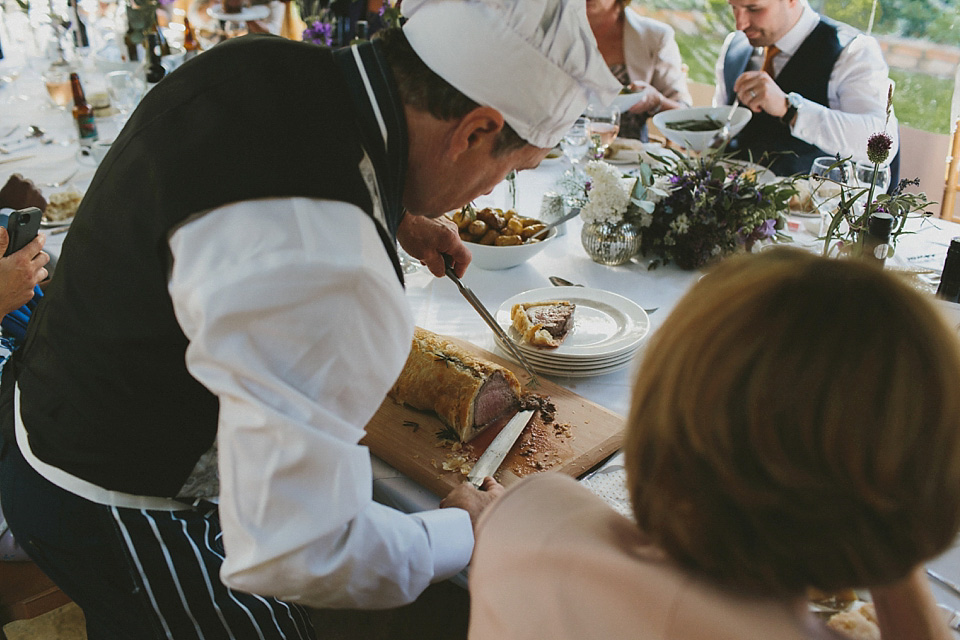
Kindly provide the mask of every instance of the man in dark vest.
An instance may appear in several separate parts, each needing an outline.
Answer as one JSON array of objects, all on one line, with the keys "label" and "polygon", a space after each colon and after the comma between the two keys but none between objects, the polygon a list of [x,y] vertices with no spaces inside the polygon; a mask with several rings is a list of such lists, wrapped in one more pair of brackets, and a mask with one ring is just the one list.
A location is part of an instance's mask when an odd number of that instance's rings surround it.
[{"label": "man in dark vest", "polygon": [[490,477],[481,492],[464,485],[445,498],[442,509],[407,515],[372,501],[370,453],[357,442],[407,360],[415,319],[406,303],[396,242],[441,277],[446,254],[461,275],[471,261],[453,223],[442,215],[489,191],[511,171],[535,167],[577,118],[593,94],[610,103],[620,89],[596,48],[581,0],[405,0],[406,25],[373,41],[336,51],[269,35],[230,40],[187,62],[151,89],[113,144],[85,195],[62,251],[55,278],[32,321],[24,345],[4,372],[0,410],[0,496],[11,530],[28,554],[84,611],[90,638],[315,638],[302,606],[381,609],[412,602],[428,585],[462,571],[472,555],[474,521],[503,489]]},{"label": "man in dark vest", "polygon": [[765,161],[778,176],[809,172],[815,158],[822,156],[852,156],[854,161],[867,162],[867,139],[873,133],[885,131],[893,138],[891,173],[898,173],[898,125],[891,108],[888,121],[888,91],[892,84],[877,41],[848,26],[820,16],[803,0],[729,0],[738,30],[728,36],[721,50],[716,70],[715,105],[733,104],[735,98],[754,112],[751,120],[729,146],[744,157],[750,154],[756,162],[769,153]]}]

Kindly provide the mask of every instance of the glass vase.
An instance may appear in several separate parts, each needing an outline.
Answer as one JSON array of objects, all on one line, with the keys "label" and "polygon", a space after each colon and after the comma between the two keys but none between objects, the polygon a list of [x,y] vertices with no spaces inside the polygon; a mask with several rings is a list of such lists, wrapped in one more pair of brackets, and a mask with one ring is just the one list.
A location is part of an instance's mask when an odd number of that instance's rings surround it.
[{"label": "glass vase", "polygon": [[640,250],[641,229],[636,223],[628,221],[622,221],[617,223],[601,222],[590,222],[584,223],[581,233],[581,242],[586,252],[595,262],[610,266],[615,266],[625,264]]}]

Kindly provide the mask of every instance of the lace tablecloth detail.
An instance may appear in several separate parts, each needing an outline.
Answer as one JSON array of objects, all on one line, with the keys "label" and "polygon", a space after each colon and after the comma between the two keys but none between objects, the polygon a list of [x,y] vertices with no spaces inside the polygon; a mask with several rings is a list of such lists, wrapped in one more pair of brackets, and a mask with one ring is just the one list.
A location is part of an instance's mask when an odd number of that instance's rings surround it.
[{"label": "lace tablecloth detail", "polygon": [[601,469],[582,479],[580,483],[606,502],[615,510],[622,515],[632,520],[634,519],[628,490],[626,484],[626,476],[622,454],[618,454]]}]

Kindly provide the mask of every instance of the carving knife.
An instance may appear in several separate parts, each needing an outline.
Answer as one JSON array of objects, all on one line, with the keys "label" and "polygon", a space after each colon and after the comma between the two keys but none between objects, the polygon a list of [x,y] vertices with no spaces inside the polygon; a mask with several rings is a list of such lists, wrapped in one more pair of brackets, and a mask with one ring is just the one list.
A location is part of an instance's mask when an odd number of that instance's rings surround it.
[{"label": "carving knife", "polygon": [[519,412],[506,424],[489,445],[467,476],[468,481],[479,488],[485,477],[493,475],[499,467],[508,453],[536,411],[528,410]]},{"label": "carving knife", "polygon": [[471,290],[463,284],[452,269],[449,257],[445,255],[444,259],[446,264],[445,274],[457,285],[461,293],[502,343],[521,364],[531,378],[528,386],[537,386],[538,381],[533,368],[496,320]]}]

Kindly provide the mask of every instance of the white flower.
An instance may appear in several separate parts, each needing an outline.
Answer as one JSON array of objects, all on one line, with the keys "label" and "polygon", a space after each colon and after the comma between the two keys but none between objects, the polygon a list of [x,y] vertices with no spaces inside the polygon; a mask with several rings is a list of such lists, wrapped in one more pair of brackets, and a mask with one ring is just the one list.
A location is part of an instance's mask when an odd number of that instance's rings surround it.
[{"label": "white flower", "polygon": [[581,218],[586,222],[620,222],[629,207],[631,182],[624,180],[621,174],[617,169],[602,161],[590,161],[585,168],[585,172],[591,180],[591,184],[587,202],[581,209]]},{"label": "white flower", "polygon": [[690,223],[686,214],[682,214],[670,223],[670,228],[679,235],[685,234],[690,229]]},{"label": "white flower", "polygon": [[642,212],[640,219],[640,227],[647,227],[651,226],[654,219],[653,213]]}]

